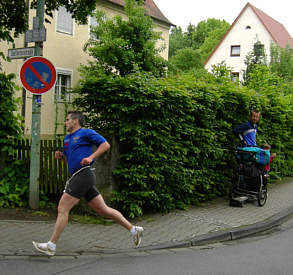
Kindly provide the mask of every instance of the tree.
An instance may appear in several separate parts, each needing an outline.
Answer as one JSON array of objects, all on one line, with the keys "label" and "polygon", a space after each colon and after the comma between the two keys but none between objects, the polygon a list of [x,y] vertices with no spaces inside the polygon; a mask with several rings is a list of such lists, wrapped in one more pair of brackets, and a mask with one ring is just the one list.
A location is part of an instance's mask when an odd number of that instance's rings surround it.
[{"label": "tree", "polygon": [[181,27],[176,27],[171,30],[170,39],[170,51],[169,58],[176,54],[176,51],[184,48],[189,47],[193,49],[199,49],[210,36],[214,36],[216,30],[221,30],[222,35],[217,35],[218,42],[223,36],[228,29],[230,25],[225,20],[221,20],[210,18],[211,19],[204,20],[200,22],[195,26],[189,23],[186,33],[182,31]]},{"label": "tree", "polygon": [[184,48],[189,47],[188,44],[187,38],[183,31],[182,32],[182,28],[179,26],[180,27],[175,27],[171,29],[171,32],[169,38],[169,58],[170,58],[175,55],[177,51]]},{"label": "tree", "polygon": [[[182,32],[182,29],[179,27],[172,30],[170,36],[170,46],[169,50],[170,66],[170,71],[172,72],[176,71],[177,72],[181,70],[186,71],[188,67],[190,69],[194,69],[203,68],[204,62],[222,38],[228,29],[230,25],[225,20],[211,19],[206,19],[208,20],[199,22],[197,26],[190,24],[189,25],[186,32]],[[185,64],[188,57],[191,53],[191,50],[194,50],[193,55],[196,59],[191,62]],[[182,50],[187,48],[191,49],[189,50],[183,51]],[[177,63],[178,68],[173,67]],[[202,58],[197,58],[199,56]]]},{"label": "tree", "polygon": [[192,43],[193,48],[199,49],[205,42],[209,37],[213,36],[214,32],[215,31],[219,29],[221,30],[222,36],[221,34],[219,38],[217,35],[217,42],[222,38],[224,34],[230,26],[231,25],[224,20],[220,20],[212,18],[210,18],[205,21],[203,21],[199,22],[195,29],[190,28],[188,31],[192,33],[188,36],[190,36]]},{"label": "tree", "polygon": [[270,48],[271,54],[270,67],[272,72],[274,72],[284,79],[286,81],[293,82],[293,49],[289,47],[283,48],[281,48],[276,45],[272,44]]},{"label": "tree", "polygon": [[264,83],[273,83],[273,85],[287,87],[287,94],[292,93],[293,81],[293,49],[289,47],[281,48],[277,45],[272,43],[270,47],[270,62],[267,62],[267,56],[264,47],[264,45],[259,41],[254,44],[253,50],[247,55],[245,60],[246,68],[244,72],[244,78],[243,83],[248,86],[255,85],[255,83],[260,83],[260,79],[262,79]]},{"label": "tree", "polygon": [[14,36],[18,36],[19,34],[24,32],[27,28],[27,23],[26,2],[23,0],[15,0],[7,1],[9,0],[5,1],[1,1],[0,4],[0,41],[3,40],[10,42],[13,42],[13,38],[11,35],[11,31],[14,31]]},{"label": "tree", "polygon": [[169,72],[172,73],[187,72],[193,69],[198,69],[202,68],[201,56],[200,55],[198,50],[195,50],[191,48],[184,48],[186,49],[182,49],[178,50],[176,54],[169,59]]},{"label": "tree", "polygon": [[210,31],[208,34],[208,35],[202,44],[199,48],[199,52],[201,56],[202,63],[204,63],[204,62],[212,52],[219,42],[222,39],[226,32],[229,26],[228,22],[227,24],[223,24],[222,26]]},{"label": "tree", "polygon": [[[23,33],[27,30],[28,26],[27,17],[27,0],[2,0],[0,3],[0,41],[2,40],[13,43],[13,37],[17,37],[19,34]],[[45,0],[45,12],[47,16],[52,17],[53,15],[53,11],[57,9],[61,6],[65,6],[66,9],[70,12],[77,22],[83,24],[87,22],[88,15],[92,13],[96,6],[98,0]],[[31,8],[36,8],[37,0],[34,0],[31,4]],[[45,20],[49,21],[49,17]]]},{"label": "tree", "polygon": [[248,54],[245,59],[246,68],[243,74],[243,84],[247,86],[250,80],[250,75],[258,65],[267,65],[266,58],[266,53],[264,47],[264,45],[259,41],[257,41],[254,45],[252,51],[248,53]]},{"label": "tree", "polygon": [[138,69],[152,73],[157,76],[161,76],[165,75],[166,67],[167,63],[159,54],[164,48],[157,48],[156,45],[157,40],[161,39],[161,34],[154,31],[154,23],[150,16],[146,15],[142,0],[137,3],[133,0],[127,0],[125,3],[125,11],[128,20],[123,20],[122,16],[118,15],[112,19],[108,19],[103,11],[97,11],[96,16],[98,24],[90,32],[95,36],[86,43],[85,49],[95,60],[91,65],[100,67],[105,71],[109,73],[114,71],[122,76],[124,76]]}]

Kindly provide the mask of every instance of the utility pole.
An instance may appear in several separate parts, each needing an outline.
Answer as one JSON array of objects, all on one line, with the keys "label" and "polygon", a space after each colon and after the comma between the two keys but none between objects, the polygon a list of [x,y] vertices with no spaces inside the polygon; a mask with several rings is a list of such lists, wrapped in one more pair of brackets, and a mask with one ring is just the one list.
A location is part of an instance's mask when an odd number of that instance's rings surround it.
[{"label": "utility pole", "polygon": [[[30,177],[29,200],[29,206],[33,209],[39,208],[39,188],[40,166],[40,137],[41,115],[41,95],[35,95],[34,93],[32,103],[32,113],[31,136],[31,148],[30,171]],[[38,0],[37,3],[36,17],[34,19],[33,30],[34,34],[40,32],[44,29],[44,0]],[[43,56],[43,41],[36,41],[35,44],[35,56]]]}]

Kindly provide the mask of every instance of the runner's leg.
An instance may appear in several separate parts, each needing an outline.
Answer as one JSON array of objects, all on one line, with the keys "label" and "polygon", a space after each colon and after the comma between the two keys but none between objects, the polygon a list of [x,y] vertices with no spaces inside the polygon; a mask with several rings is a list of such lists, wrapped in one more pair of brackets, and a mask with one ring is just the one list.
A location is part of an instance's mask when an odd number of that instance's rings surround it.
[{"label": "runner's leg", "polygon": [[58,214],[53,233],[50,240],[51,242],[56,244],[59,238],[62,233],[68,222],[68,218],[70,210],[79,202],[79,199],[72,196],[64,192],[59,202],[58,209]]},{"label": "runner's leg", "polygon": [[100,194],[95,197],[88,203],[91,208],[101,216],[105,216],[104,217],[110,218],[125,228],[130,231],[133,226],[120,212],[112,208],[107,206],[101,194]]}]

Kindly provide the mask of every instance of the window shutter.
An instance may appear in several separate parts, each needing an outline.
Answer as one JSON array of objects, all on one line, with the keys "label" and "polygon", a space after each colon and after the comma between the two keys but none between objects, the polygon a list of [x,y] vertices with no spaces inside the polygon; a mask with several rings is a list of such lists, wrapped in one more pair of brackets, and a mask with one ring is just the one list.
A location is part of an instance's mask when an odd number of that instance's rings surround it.
[{"label": "window shutter", "polygon": [[69,34],[73,34],[73,19],[70,13],[68,12],[67,11],[65,7],[61,7],[58,9],[57,22],[57,31],[62,32]]},{"label": "window shutter", "polygon": [[[94,28],[94,27],[98,26],[98,24],[97,20],[95,16],[91,16],[89,21],[90,23],[90,28]],[[92,33],[90,33],[90,38],[95,39],[96,39],[96,36]]]}]

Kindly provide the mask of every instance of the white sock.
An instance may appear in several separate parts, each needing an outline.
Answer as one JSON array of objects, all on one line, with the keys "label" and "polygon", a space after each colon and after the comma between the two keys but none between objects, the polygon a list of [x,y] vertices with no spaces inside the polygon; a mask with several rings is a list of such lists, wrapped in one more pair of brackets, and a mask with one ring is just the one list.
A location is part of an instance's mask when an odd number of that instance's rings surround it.
[{"label": "white sock", "polygon": [[55,244],[50,241],[47,242],[49,243],[47,243],[49,248],[53,250],[57,249],[56,248],[56,244]]},{"label": "white sock", "polygon": [[130,232],[132,235],[136,234],[136,231],[135,226],[133,226],[130,231]]}]

